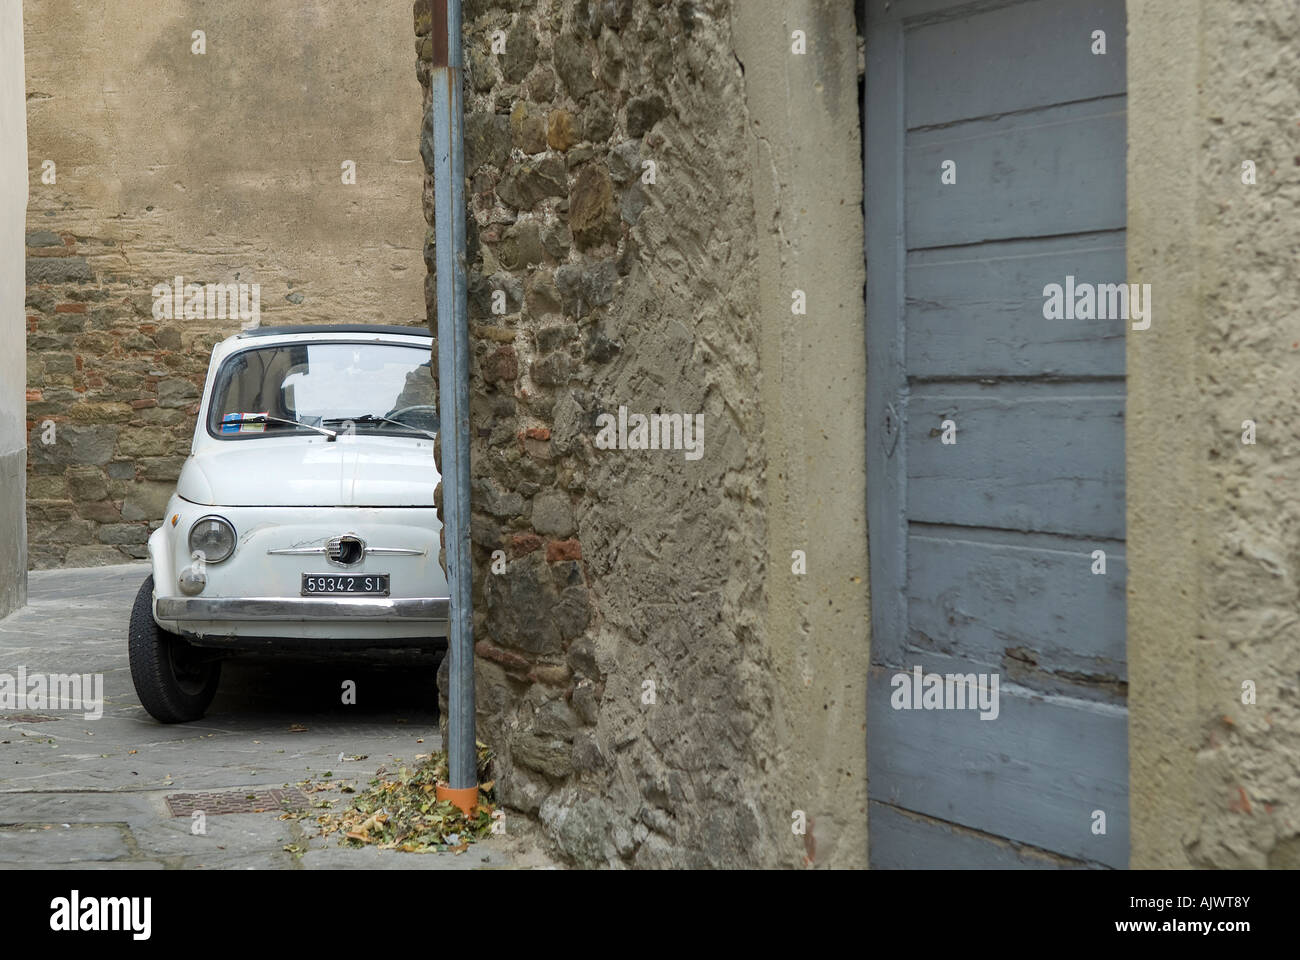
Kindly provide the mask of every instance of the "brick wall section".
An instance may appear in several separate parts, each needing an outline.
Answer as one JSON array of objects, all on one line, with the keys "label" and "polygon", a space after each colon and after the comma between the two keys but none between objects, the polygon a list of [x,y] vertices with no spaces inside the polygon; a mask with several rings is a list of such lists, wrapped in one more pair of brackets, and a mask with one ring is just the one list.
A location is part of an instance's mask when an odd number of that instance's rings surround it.
[{"label": "brick wall section", "polygon": [[[753,202],[741,68],[729,45],[729,3],[656,0],[468,0],[465,7],[469,286],[475,631],[479,736],[496,750],[500,795],[511,812],[537,818],[560,853],[579,863],[648,866],[789,863],[770,839],[789,834],[789,809],[770,808],[761,785],[767,759],[780,751],[761,722],[773,709],[762,644],[765,564]],[[704,414],[706,455],[692,463],[681,452],[597,450],[596,417],[622,405],[634,412]],[[425,0],[414,4],[418,76],[429,108],[430,15]],[[432,231],[426,247],[428,320],[435,324]],[[434,224],[432,176],[423,195],[426,220]],[[642,183],[643,159],[657,163],[655,184]],[[495,32],[505,32],[506,52],[491,52]],[[505,571],[493,572],[493,552],[505,554]],[[493,313],[493,293],[504,295],[505,313]],[[426,125],[422,153],[431,157],[431,132]]]},{"label": "brick wall section", "polygon": [[[148,527],[159,522],[189,445],[212,344],[240,330],[239,319],[154,320],[151,289],[180,275],[185,283],[258,284],[261,325],[358,322],[423,325],[418,119],[409,71],[410,10],[406,3],[373,5],[360,17],[352,5],[320,0],[298,3],[158,4],[152,0],[83,0],[72,17],[62,0],[27,0],[24,4],[28,200],[26,230],[27,431],[31,562],[36,567],[114,563],[145,557]],[[196,54],[191,37],[196,28],[206,32],[205,52]],[[43,443],[46,421],[53,423],[55,443]],[[385,108],[406,101],[408,111]]]},{"label": "brick wall section", "polygon": [[35,202],[29,212],[27,242],[28,521],[30,565],[35,568],[97,565],[146,558],[148,533],[158,525],[189,448],[211,347],[239,329],[238,321],[159,323],[153,319],[151,287],[133,272],[114,243],[47,229],[33,229],[45,216]]}]

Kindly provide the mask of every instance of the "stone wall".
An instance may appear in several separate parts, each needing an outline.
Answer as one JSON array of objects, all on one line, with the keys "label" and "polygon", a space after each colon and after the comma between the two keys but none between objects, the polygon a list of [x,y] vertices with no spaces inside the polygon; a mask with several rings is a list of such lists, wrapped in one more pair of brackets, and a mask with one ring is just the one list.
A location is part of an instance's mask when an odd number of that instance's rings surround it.
[{"label": "stone wall", "polygon": [[[260,324],[350,321],[422,324],[419,197],[418,119],[386,106],[414,99],[409,77],[409,14],[404,4],[358,9],[330,2],[205,4],[194,0],[27,0],[28,220],[27,224],[27,417],[30,562],[35,567],[96,565],[143,557],[148,530],[158,522],[188,449],[211,346],[242,327],[242,317],[156,319],[151,290],[158,283],[257,283]],[[348,161],[355,167],[355,183],[344,182]]]},{"label": "stone wall", "polygon": [[[850,381],[833,399],[852,409],[853,425],[827,447],[856,473],[826,503],[791,505],[806,486],[803,440],[778,445],[801,475],[771,503],[772,485],[789,461],[768,459],[766,410],[789,426],[790,403],[771,394],[784,383],[795,397],[818,375],[818,349],[782,365],[780,339],[790,320],[790,293],[775,286],[784,267],[813,259],[780,231],[795,222],[787,165],[806,121],[756,130],[728,0],[527,0],[465,3],[469,283],[475,631],[479,736],[498,752],[498,791],[507,808],[538,819],[560,853],[579,863],[644,867],[809,864],[816,855],[812,838],[790,830],[795,809],[849,821],[836,863],[865,863],[865,531],[861,482],[862,247],[853,18],[849,2],[799,4],[822,49],[821,77],[834,77],[839,127],[824,178],[801,186],[805,197],[830,189],[827,242],[843,243],[847,267],[823,289],[841,328],[839,369]],[[631,414],[703,415],[703,451],[606,449],[596,437],[621,408]],[[766,104],[773,118],[804,100],[818,123],[829,109],[817,75],[791,64],[780,4],[764,4],[767,20],[747,20],[750,46],[798,78],[789,104]],[[818,525],[861,538],[839,559],[802,539],[769,542],[772,508],[807,536],[806,513],[822,511]],[[846,614],[838,582],[793,599],[791,547],[812,549],[857,597]],[[414,4],[418,75],[429,107],[430,11],[422,0]],[[783,624],[814,603],[821,606],[787,637],[771,636],[769,602],[786,595]],[[821,635],[827,589],[838,624]],[[426,176],[424,214],[434,223],[432,176]],[[819,751],[806,736],[820,723],[829,728]],[[433,252],[425,298],[434,323]],[[836,50],[816,28],[841,32]]]}]

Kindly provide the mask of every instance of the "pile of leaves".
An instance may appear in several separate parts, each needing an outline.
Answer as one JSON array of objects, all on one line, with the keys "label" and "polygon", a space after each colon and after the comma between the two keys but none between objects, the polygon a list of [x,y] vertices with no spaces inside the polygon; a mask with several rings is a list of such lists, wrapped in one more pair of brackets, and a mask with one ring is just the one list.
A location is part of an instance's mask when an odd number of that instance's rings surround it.
[{"label": "pile of leaves", "polygon": [[492,832],[494,804],[493,782],[488,779],[492,752],[480,741],[476,744],[479,786],[478,805],[472,817],[467,817],[451,802],[436,800],[436,785],[447,780],[448,764],[446,751],[415,757],[419,765],[412,769],[400,765],[394,776],[386,777],[383,767],[369,783],[369,788],[355,793],[348,809],[319,816],[316,820],[323,837],[340,832],[342,844],[355,848],[369,846],[415,853],[440,852],[464,852],[470,843],[486,836]]}]

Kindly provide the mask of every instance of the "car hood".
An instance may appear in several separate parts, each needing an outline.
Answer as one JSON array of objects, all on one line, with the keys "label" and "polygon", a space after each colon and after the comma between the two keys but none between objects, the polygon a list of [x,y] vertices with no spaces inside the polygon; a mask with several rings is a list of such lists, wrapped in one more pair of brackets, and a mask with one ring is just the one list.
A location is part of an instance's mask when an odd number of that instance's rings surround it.
[{"label": "car hood", "polygon": [[270,437],[248,440],[216,441],[205,449],[196,451],[184,464],[177,486],[178,496],[196,504],[220,506],[432,506],[439,475],[433,458],[433,441],[413,438],[352,435],[330,442],[321,437]]}]

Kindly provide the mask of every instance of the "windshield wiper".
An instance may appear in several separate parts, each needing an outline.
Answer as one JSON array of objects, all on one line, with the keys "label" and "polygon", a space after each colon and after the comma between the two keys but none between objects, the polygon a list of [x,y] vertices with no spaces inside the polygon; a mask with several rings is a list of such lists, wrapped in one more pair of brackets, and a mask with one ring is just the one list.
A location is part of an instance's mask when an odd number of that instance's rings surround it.
[{"label": "windshield wiper", "polygon": [[337,432],[296,420],[288,419],[262,414],[243,414],[236,418],[223,419],[221,423],[260,423],[275,422],[303,427],[317,432],[326,436],[331,442],[337,438]]},{"label": "windshield wiper", "polygon": [[437,435],[430,431],[389,418],[370,414],[358,415],[360,416],[328,418],[321,422],[326,423],[367,423],[384,422],[396,425],[404,429],[422,433],[432,439],[437,439]]}]

